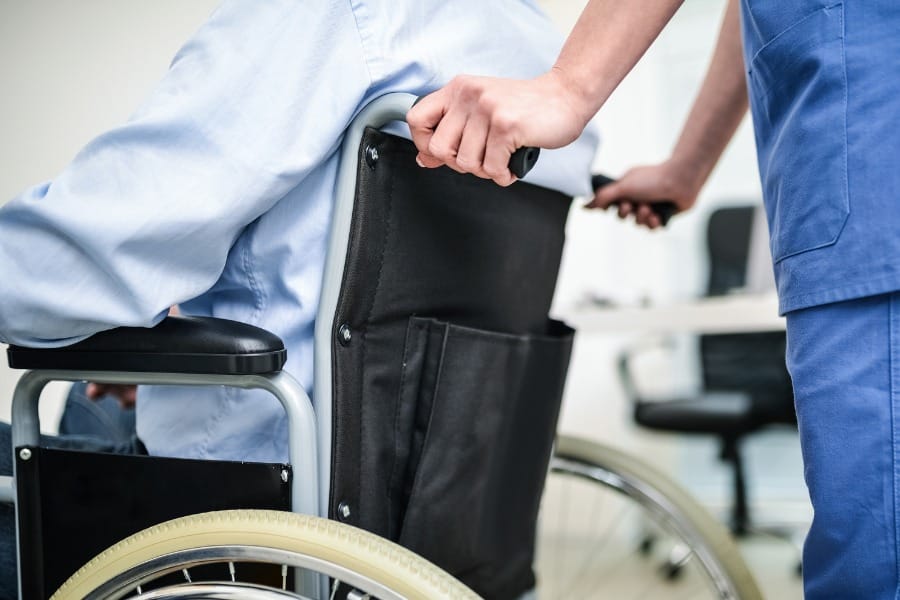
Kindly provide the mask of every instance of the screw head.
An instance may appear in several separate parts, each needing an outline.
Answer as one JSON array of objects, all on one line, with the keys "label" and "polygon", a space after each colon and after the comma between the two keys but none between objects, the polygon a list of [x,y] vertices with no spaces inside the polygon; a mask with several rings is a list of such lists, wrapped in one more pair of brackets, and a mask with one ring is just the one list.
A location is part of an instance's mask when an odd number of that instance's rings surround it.
[{"label": "screw head", "polygon": [[337,513],[340,520],[345,521],[352,515],[351,510],[349,505],[345,502],[341,502],[337,509]]},{"label": "screw head", "polygon": [[377,147],[373,146],[366,146],[365,151],[365,158],[366,162],[370,168],[374,168],[376,163],[379,159],[379,155]]},{"label": "screw head", "polygon": [[352,332],[348,324],[345,323],[340,326],[338,333],[339,340],[342,345],[347,346],[351,342],[352,338]]},{"label": "screw head", "polygon": [[281,472],[281,480],[286,484],[289,480],[289,474],[287,469],[283,469]]},{"label": "screw head", "polygon": [[19,452],[19,456],[21,460],[25,461],[29,460],[32,456],[32,451],[28,448],[22,448]]}]

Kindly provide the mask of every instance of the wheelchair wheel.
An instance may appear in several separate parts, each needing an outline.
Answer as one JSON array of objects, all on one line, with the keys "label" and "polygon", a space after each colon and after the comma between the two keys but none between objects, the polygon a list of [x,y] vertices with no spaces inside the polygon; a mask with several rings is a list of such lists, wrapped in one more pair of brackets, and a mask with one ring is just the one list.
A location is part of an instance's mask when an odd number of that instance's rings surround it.
[{"label": "wheelchair wheel", "polygon": [[[294,599],[306,597],[290,591],[289,568],[307,569],[344,583],[353,598],[409,599],[478,599],[473,592],[433,564],[397,545],[364,531],[322,518],[277,511],[241,510],[198,514],[164,523],[135,534],[101,553],[78,571],[52,596],[51,600],[114,599],[125,598],[136,600],[244,598],[258,600]],[[326,590],[324,597],[335,597]]]},{"label": "wheelchair wheel", "polygon": [[754,600],[762,597],[728,531],[676,483],[655,469],[633,457],[605,446],[581,439],[559,437],[542,502],[538,534],[537,560],[538,594],[539,598],[695,598]]}]

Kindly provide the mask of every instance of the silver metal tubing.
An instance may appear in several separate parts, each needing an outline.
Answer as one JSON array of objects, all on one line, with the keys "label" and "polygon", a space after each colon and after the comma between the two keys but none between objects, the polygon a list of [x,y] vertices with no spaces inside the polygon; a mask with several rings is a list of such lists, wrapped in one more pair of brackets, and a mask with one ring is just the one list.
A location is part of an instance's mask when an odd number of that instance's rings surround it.
[{"label": "silver metal tubing", "polygon": [[318,469],[315,415],[309,398],[303,388],[289,374],[282,372],[269,375],[221,375],[88,371],[41,370],[28,372],[20,378],[14,394],[12,410],[12,447],[39,444],[39,428],[38,403],[41,391],[48,382],[55,381],[96,381],[108,383],[151,385],[227,386],[248,389],[264,389],[277,397],[286,411],[289,433],[289,459],[295,474],[292,484],[293,511],[313,515],[319,515],[317,482]]},{"label": "silver metal tubing", "polygon": [[[274,395],[284,407],[288,421],[289,460],[295,472],[291,487],[293,512],[319,516],[318,468],[316,420],[311,401],[302,386],[287,373],[281,372],[269,375],[220,375],[87,371],[40,370],[27,372],[20,378],[14,393],[12,409],[12,449],[25,445],[38,445],[40,438],[38,405],[42,389],[51,381],[95,381],[109,383],[152,385],[226,386],[248,389],[264,389]],[[322,583],[320,577],[298,579],[298,589],[316,598]],[[13,465],[17,464],[13,456]]]},{"label": "silver metal tubing", "polygon": [[13,503],[15,500],[15,496],[13,480],[12,476],[0,476],[0,503]]},{"label": "silver metal tubing", "polygon": [[209,583],[181,584],[143,593],[132,600],[302,600],[301,596],[288,592],[250,584],[236,584],[225,582],[223,583]]},{"label": "silver metal tubing", "polygon": [[405,93],[391,93],[372,101],[358,114],[349,127],[343,142],[337,179],[335,200],[320,302],[318,309],[315,330],[315,384],[316,410],[319,434],[320,482],[320,504],[327,517],[331,459],[332,417],[332,369],[331,358],[333,320],[337,306],[343,274],[350,231],[356,187],[357,162],[359,145],[366,127],[380,128],[391,122],[404,120],[416,97]]},{"label": "silver metal tubing", "polygon": [[657,523],[669,528],[681,536],[699,559],[703,567],[712,580],[722,598],[732,599],[740,597],[726,575],[721,571],[718,561],[710,554],[709,549],[702,538],[695,532],[681,512],[669,499],[646,481],[626,473],[614,472],[602,466],[571,459],[554,456],[551,460],[551,471],[567,473],[598,482],[625,494],[638,502]]},{"label": "silver metal tubing", "polygon": [[[363,590],[383,600],[404,600],[400,594],[347,566],[308,554],[282,549],[258,546],[224,545],[181,550],[154,558],[133,567],[108,580],[87,596],[85,600],[116,600],[129,594],[136,586],[168,573],[176,573],[186,568],[226,561],[294,566],[300,570],[317,572]],[[154,597],[148,592],[134,600]],[[181,584],[185,590],[192,584]],[[300,597],[305,597],[303,592],[299,591]],[[244,599],[250,596],[239,596]]]}]

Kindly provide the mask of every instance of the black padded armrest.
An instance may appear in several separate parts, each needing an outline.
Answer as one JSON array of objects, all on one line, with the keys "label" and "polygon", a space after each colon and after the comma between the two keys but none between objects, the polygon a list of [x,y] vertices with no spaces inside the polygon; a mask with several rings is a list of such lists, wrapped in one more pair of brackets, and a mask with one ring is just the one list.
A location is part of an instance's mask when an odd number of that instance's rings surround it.
[{"label": "black padded armrest", "polygon": [[286,351],[281,339],[264,329],[229,320],[206,317],[168,317],[152,328],[123,327],[100,333],[71,346],[61,348],[39,349],[10,346],[7,352],[10,367],[16,369],[40,369],[98,371],[116,371],[236,375],[273,373],[281,370],[286,360]]}]

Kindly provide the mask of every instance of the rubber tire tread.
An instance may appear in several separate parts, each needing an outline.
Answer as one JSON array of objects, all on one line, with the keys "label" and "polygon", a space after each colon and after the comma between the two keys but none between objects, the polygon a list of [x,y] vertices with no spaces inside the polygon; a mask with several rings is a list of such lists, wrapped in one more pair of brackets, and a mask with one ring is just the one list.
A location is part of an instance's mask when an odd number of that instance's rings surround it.
[{"label": "rubber tire tread", "polygon": [[112,546],[87,563],[59,588],[50,600],[81,600],[110,579],[151,559],[176,551],[205,547],[235,544],[266,547],[296,552],[329,561],[351,569],[411,599],[470,600],[480,598],[460,582],[428,561],[398,545],[360,529],[322,518],[287,512],[260,510],[234,510],[196,514],[166,522],[146,529]]},{"label": "rubber tire tread", "polygon": [[634,456],[595,442],[575,437],[558,436],[554,456],[589,465],[595,465],[616,474],[624,475],[642,482],[667,499],[672,509],[672,516],[693,531],[698,539],[702,539],[711,556],[719,563],[727,578],[731,581],[739,600],[762,600],[762,595],[737,546],[727,528],[718,521],[681,486],[658,470]]}]

